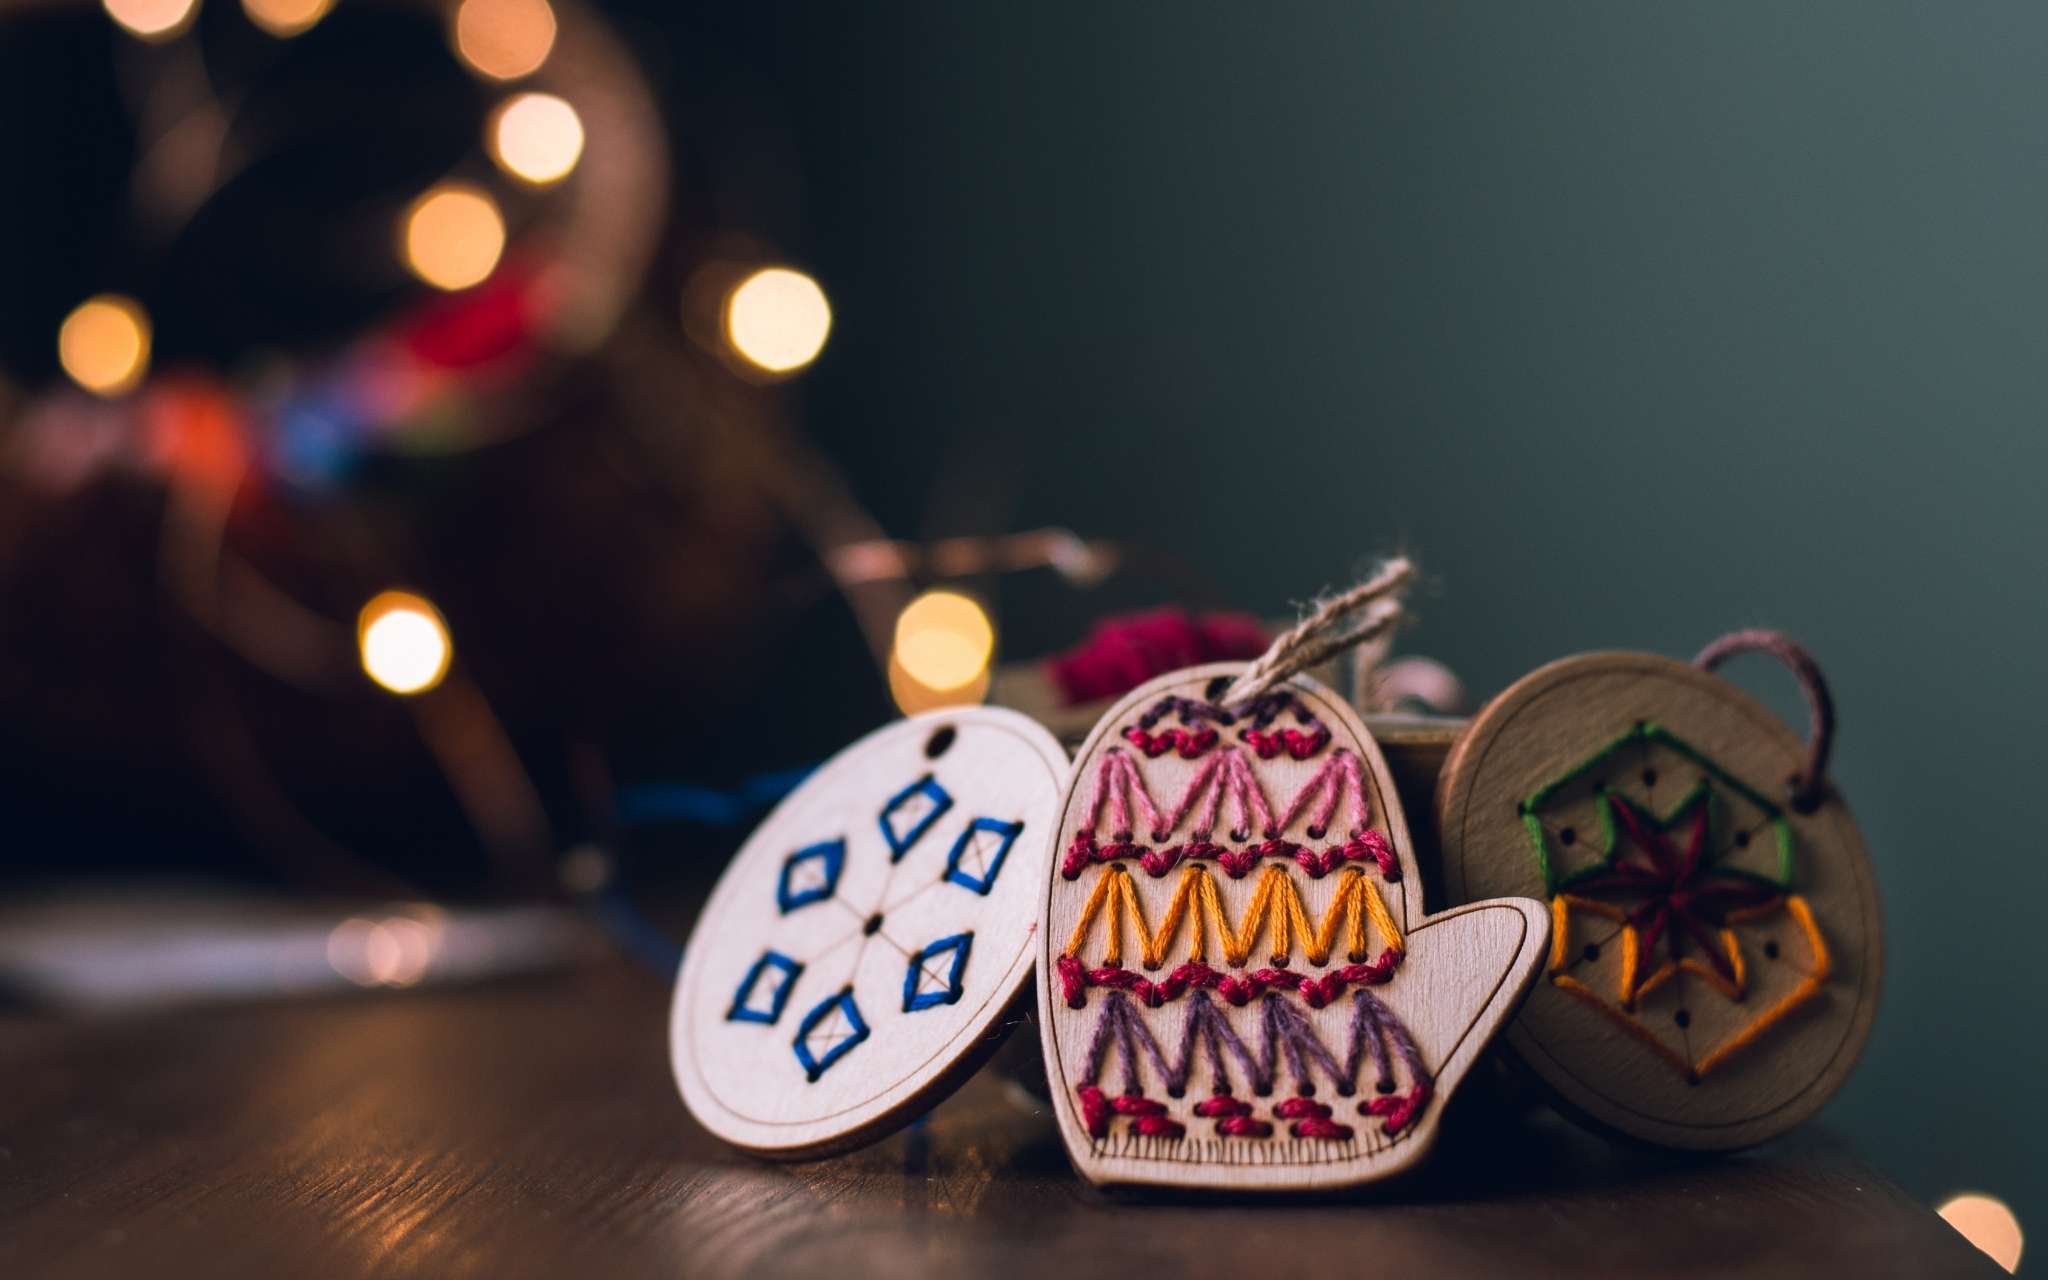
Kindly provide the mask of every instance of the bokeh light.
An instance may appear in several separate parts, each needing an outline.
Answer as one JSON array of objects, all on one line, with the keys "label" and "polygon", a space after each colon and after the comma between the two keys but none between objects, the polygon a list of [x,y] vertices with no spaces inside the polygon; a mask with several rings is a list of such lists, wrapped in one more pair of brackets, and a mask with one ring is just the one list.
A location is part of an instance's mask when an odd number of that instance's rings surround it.
[{"label": "bokeh light", "polygon": [[832,310],[819,284],[807,274],[784,268],[768,268],[750,275],[734,289],[725,306],[724,328],[727,341],[738,354],[763,370],[776,373],[788,372],[810,364],[823,348],[832,325]]},{"label": "bokeh light", "polygon": [[313,27],[330,11],[335,0],[242,0],[244,12],[252,23],[273,36],[284,38],[295,36]]},{"label": "bokeh light", "polygon": [[67,374],[79,385],[96,394],[111,397],[124,394],[138,386],[148,371],[152,334],[147,314],[137,301],[121,295],[105,294],[89,299],[71,312],[63,321],[58,334],[59,361]]},{"label": "bokeh light", "polygon": [[486,192],[469,184],[450,182],[435,186],[411,205],[403,218],[403,253],[406,264],[421,279],[438,288],[452,291],[474,286],[489,277],[502,255],[506,238],[505,224],[496,204]]},{"label": "bokeh light", "polygon": [[114,21],[130,33],[146,40],[157,41],[169,39],[184,31],[197,9],[197,0],[103,0],[104,9]]},{"label": "bokeh light", "polygon": [[476,72],[492,79],[509,80],[533,73],[546,61],[558,33],[555,14],[546,0],[463,0],[454,17],[453,42],[459,57]]},{"label": "bokeh light", "polygon": [[892,700],[905,716],[945,708],[979,704],[985,700],[991,686],[991,673],[986,668],[966,684],[943,690],[929,688],[907,672],[899,659],[892,654],[887,665],[887,678]]},{"label": "bokeh light", "polygon": [[586,135],[576,110],[566,101],[550,94],[524,93],[509,99],[494,115],[488,132],[492,157],[506,172],[536,185],[559,181],[574,169],[582,153]]},{"label": "bokeh light", "polygon": [[986,673],[994,646],[994,630],[986,613],[976,601],[953,591],[930,591],[916,598],[903,611],[896,622],[893,655],[907,675],[925,687],[940,692],[962,688]]},{"label": "bokeh light", "polygon": [[2023,1233],[2015,1214],[2004,1202],[1995,1197],[1980,1193],[1964,1193],[1952,1197],[1939,1207],[1938,1214],[1972,1244],[2010,1274],[2016,1272],[2023,1250]]},{"label": "bokeh light", "polygon": [[330,932],[326,948],[329,965],[343,978],[364,987],[406,987],[418,984],[441,948],[442,932],[437,916],[423,909],[416,915],[395,915],[379,920],[356,916],[344,921]]},{"label": "bokeh light", "polygon": [[397,694],[423,693],[441,683],[452,659],[452,645],[446,624],[438,610],[426,599],[403,591],[387,591],[370,600],[358,617],[358,638],[362,668],[375,683]]}]

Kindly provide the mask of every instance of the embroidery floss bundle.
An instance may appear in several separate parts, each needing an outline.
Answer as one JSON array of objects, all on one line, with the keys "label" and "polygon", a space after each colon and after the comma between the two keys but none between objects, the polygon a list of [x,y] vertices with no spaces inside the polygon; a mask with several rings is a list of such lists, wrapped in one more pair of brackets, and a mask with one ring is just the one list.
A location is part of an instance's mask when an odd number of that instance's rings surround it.
[{"label": "embroidery floss bundle", "polygon": [[1426,917],[1414,850],[1384,757],[1354,710],[1300,671],[1395,625],[1413,566],[1396,560],[1359,586],[1323,604],[1254,662],[1207,665],[1153,679],[1112,706],[1082,747],[1058,814],[1058,852],[1045,873],[1039,1009],[1048,1083],[1070,1157],[1092,1182],[1291,1190],[1341,1186],[1388,1176],[1414,1164],[1432,1145],[1442,1105],[1531,981],[1547,945],[1549,915],[1536,900],[1502,898]]},{"label": "embroidery floss bundle", "polygon": [[[1851,815],[1825,774],[1834,728],[1833,704],[1816,662],[1778,632],[1745,631],[1715,641],[1690,665],[1648,654],[1602,653],[1563,659],[1522,678],[1481,711],[1450,755],[1438,793],[1441,845],[1450,902],[1511,892],[1544,898],[1553,919],[1547,967],[1504,1041],[1567,1110],[1639,1139],[1691,1149],[1749,1146],[1793,1127],[1816,1111],[1845,1079],[1870,1032],[1881,977],[1882,944],[1874,873]],[[1751,651],[1775,655],[1797,674],[1812,712],[1807,744],[1752,698],[1708,672],[1731,656]]]}]

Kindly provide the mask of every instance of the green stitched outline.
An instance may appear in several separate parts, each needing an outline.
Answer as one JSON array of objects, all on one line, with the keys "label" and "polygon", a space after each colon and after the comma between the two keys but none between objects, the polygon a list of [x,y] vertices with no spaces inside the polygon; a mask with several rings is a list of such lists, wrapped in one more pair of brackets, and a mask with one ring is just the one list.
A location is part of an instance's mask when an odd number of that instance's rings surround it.
[{"label": "green stitched outline", "polygon": [[[1610,795],[1661,831],[1671,829],[1699,803],[1708,803],[1708,848],[1716,849],[1721,826],[1721,800],[1709,779],[1720,782],[1753,804],[1765,815],[1777,841],[1778,874],[1774,877],[1740,868],[1716,867],[1717,874],[1743,878],[1788,891],[1794,876],[1793,833],[1781,807],[1773,803],[1689,743],[1654,722],[1642,721],[1533,793],[1519,807],[1522,822],[1531,842],[1547,894],[1553,896],[1570,885],[1611,869],[1618,857],[1616,828],[1611,808],[1607,803],[1596,803],[1600,826],[1599,860],[1559,881],[1552,866],[1548,838],[1537,811],[1565,788],[1608,761],[1623,749],[1639,743],[1665,745],[1699,766],[1706,775],[1661,818],[1626,796],[1603,785],[1595,789],[1596,802]],[[1723,849],[1704,865],[1715,866],[1728,851]]]}]

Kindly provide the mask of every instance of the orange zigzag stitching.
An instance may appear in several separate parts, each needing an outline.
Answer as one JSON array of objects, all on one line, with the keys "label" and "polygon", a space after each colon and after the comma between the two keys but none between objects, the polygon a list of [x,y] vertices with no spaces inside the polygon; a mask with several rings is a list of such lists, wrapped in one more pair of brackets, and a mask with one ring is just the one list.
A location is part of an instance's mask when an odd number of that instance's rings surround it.
[{"label": "orange zigzag stitching", "polygon": [[[1688,958],[1664,965],[1638,982],[1639,939],[1636,928],[1626,922],[1626,912],[1610,904],[1562,893],[1552,900],[1553,926],[1550,972],[1552,984],[1602,1012],[1694,1082],[1702,1079],[1821,992],[1832,971],[1832,958],[1805,899],[1797,894],[1784,897],[1781,904],[1799,927],[1808,947],[1812,965],[1796,987],[1697,1063],[1688,1061],[1630,1015],[1636,1000],[1684,971],[1702,977],[1731,1000],[1739,1000],[1746,991],[1746,970],[1737,940],[1731,928],[1720,931],[1736,977],[1732,985],[1710,966]],[[1620,983],[1622,1001],[1619,1006],[1563,970],[1569,961],[1567,935],[1570,909],[1588,911],[1622,923],[1623,962]],[[1740,919],[1764,914],[1770,907],[1740,912]]]},{"label": "orange zigzag stitching", "polygon": [[1319,925],[1312,925],[1300,895],[1285,867],[1267,866],[1255,887],[1240,924],[1233,926],[1226,916],[1214,878],[1204,866],[1189,866],[1182,874],[1156,932],[1149,925],[1136,885],[1121,866],[1109,865],[1098,876],[1062,954],[1078,957],[1098,917],[1104,918],[1107,936],[1100,963],[1111,967],[1123,963],[1123,918],[1128,917],[1137,932],[1143,964],[1158,969],[1184,920],[1193,920],[1188,960],[1206,962],[1208,934],[1213,928],[1229,966],[1245,965],[1262,931],[1270,936],[1273,963],[1286,964],[1294,937],[1300,938],[1310,964],[1326,964],[1342,927],[1349,961],[1362,962],[1368,957],[1367,921],[1379,933],[1384,949],[1404,950],[1403,937],[1374,884],[1356,866],[1343,868],[1336,892]]}]

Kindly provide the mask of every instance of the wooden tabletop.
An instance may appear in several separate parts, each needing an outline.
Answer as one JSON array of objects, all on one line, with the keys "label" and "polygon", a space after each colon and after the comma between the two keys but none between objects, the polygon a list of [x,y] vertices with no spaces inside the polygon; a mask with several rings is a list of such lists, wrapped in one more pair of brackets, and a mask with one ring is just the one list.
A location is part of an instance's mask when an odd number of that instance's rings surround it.
[{"label": "wooden tabletop", "polygon": [[2000,1275],[1957,1235],[1819,1128],[1736,1158],[1676,1157],[1617,1146],[1541,1113],[1515,1118],[1481,1101],[1454,1110],[1428,1168],[1401,1185],[1339,1200],[1250,1201],[1115,1197],[1090,1190],[1071,1174],[1050,1117],[1025,1091],[987,1070],[918,1127],[847,1158],[796,1165],[765,1164],[723,1149],[686,1117],[665,1064],[666,990],[634,970],[606,968],[470,990],[362,996],[88,1022],[11,1015],[0,1025],[0,1276],[542,1276],[735,1275],[1133,1277],[1235,1275],[1242,1277],[1681,1274]]}]

